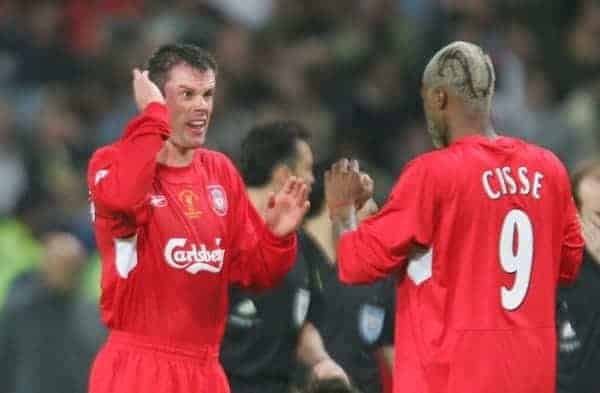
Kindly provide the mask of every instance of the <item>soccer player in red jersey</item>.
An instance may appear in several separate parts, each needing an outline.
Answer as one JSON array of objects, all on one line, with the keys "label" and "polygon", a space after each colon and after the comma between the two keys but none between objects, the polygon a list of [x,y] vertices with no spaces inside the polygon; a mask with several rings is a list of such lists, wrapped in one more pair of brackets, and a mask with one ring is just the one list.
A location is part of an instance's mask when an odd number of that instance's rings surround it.
[{"label": "soccer player in red jersey", "polygon": [[340,160],[326,174],[327,199],[338,240],[338,269],[340,279],[347,284],[368,283],[394,273],[398,273],[396,311],[394,392],[410,393],[547,393],[555,391],[556,356],[555,309],[557,283],[573,281],[578,272],[584,244],[566,169],[551,152],[518,139],[496,136],[489,118],[495,80],[492,61],[478,46],[464,42],[454,42],[437,52],[424,70],[422,93],[430,133],[438,150],[420,156],[407,165],[381,212],[357,225],[354,202],[362,191],[357,161]]},{"label": "soccer player in red jersey", "polygon": [[134,70],[133,90],[140,114],[130,122],[120,140],[95,152],[89,164],[88,179],[97,244],[102,257],[101,308],[103,319],[110,330],[110,336],[96,358],[91,374],[89,392],[94,393],[183,393],[193,392],[228,393],[229,388],[218,358],[220,344],[228,311],[228,286],[233,284],[252,289],[271,288],[291,269],[297,250],[296,232],[308,208],[306,183],[291,177],[278,193],[271,195],[263,220],[251,205],[240,176],[228,158],[222,154],[202,148],[213,107],[217,67],[212,55],[194,45],[176,44],[162,47],[150,58],[148,71]]}]

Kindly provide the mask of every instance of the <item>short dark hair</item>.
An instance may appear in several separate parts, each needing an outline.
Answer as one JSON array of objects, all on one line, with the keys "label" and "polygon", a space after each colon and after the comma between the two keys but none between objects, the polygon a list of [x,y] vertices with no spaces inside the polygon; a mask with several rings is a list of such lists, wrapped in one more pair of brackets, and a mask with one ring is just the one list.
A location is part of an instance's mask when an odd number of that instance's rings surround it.
[{"label": "short dark hair", "polygon": [[172,68],[180,63],[184,63],[203,71],[213,70],[217,74],[218,68],[216,60],[210,52],[194,44],[180,43],[166,44],[157,49],[148,61],[147,68],[149,72],[149,77],[162,91],[167,80],[167,75]]},{"label": "short dark hair", "polygon": [[310,208],[307,214],[307,218],[311,218],[320,213],[325,204],[325,190],[324,177],[325,171],[329,169],[335,161],[333,158],[318,162],[314,167],[314,182],[312,185],[310,195],[309,193]]},{"label": "short dark hair", "polygon": [[328,378],[326,379],[315,379],[309,383],[308,388],[304,391],[307,393],[360,393],[358,389],[350,385],[342,379],[338,378]]},{"label": "short dark hair", "polygon": [[573,196],[577,207],[579,210],[581,207],[581,197],[579,193],[579,187],[582,181],[593,172],[600,169],[600,159],[591,159],[580,162],[573,171],[571,177],[571,183]]},{"label": "short dark hair", "polygon": [[248,186],[262,186],[267,184],[271,179],[273,169],[279,164],[283,164],[293,166],[297,157],[297,141],[310,141],[310,132],[301,124],[294,121],[277,121],[259,125],[254,127],[243,140],[241,145],[240,168],[243,178]]}]

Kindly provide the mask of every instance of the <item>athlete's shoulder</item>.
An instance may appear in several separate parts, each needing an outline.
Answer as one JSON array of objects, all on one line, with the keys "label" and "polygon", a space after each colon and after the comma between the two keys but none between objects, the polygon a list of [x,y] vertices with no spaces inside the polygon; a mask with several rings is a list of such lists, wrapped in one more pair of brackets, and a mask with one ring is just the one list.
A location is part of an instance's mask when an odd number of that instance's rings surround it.
[{"label": "athlete's shoulder", "polygon": [[415,170],[424,173],[431,174],[435,173],[438,168],[445,167],[447,168],[452,162],[452,156],[448,149],[436,149],[421,154],[409,161],[405,166],[403,172],[410,170]]},{"label": "athlete's shoulder", "polygon": [[219,151],[206,148],[198,148],[198,154],[196,154],[195,159],[200,160],[206,163],[214,163],[222,165],[232,165],[232,161],[230,157],[223,153]]},{"label": "athlete's shoulder", "polygon": [[235,183],[240,176],[238,171],[231,158],[221,152],[204,148],[199,148],[194,158],[198,164],[204,167],[210,176],[214,176],[223,178],[223,181],[230,183]]},{"label": "athlete's shoulder", "polygon": [[195,156],[195,160],[206,167],[213,170],[225,171],[232,172],[236,172],[234,163],[230,157],[223,153],[218,151],[205,148],[199,148]]},{"label": "athlete's shoulder", "polygon": [[109,144],[101,147],[95,150],[90,158],[88,165],[88,176],[97,172],[97,171],[110,165],[113,160],[117,150],[116,144]]},{"label": "athlete's shoulder", "polygon": [[522,141],[524,148],[524,154],[530,159],[538,161],[548,169],[554,170],[564,175],[567,172],[564,164],[558,156],[552,151],[548,149],[543,147],[526,141]]}]

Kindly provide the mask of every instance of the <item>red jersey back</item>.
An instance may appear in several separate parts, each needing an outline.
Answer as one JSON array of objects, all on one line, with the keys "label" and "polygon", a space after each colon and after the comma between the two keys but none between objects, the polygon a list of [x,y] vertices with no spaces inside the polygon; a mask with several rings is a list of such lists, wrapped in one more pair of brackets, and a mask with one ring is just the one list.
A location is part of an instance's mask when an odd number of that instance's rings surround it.
[{"label": "red jersey back", "polygon": [[551,152],[516,139],[503,137],[491,139],[480,136],[471,136],[459,140],[448,148],[423,155],[409,164],[395,187],[389,200],[378,215],[364,222],[357,230],[343,237],[340,244],[340,277],[347,282],[371,281],[391,272],[399,270],[403,278],[398,285],[397,301],[395,390],[399,392],[553,392],[555,382],[555,294],[558,280],[574,280],[580,264],[583,242],[566,170]]}]

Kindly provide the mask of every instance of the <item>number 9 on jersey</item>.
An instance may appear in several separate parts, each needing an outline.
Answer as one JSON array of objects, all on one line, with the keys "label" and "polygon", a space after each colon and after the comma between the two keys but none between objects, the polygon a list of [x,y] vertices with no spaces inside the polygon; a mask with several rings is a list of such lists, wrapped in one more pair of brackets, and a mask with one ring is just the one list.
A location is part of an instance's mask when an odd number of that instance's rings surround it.
[{"label": "number 9 on jersey", "polygon": [[[531,222],[527,214],[521,210],[515,209],[508,212],[505,218],[501,229],[499,247],[499,254],[501,267],[507,273],[515,274],[514,283],[512,288],[501,287],[501,300],[503,308],[509,311],[517,309],[523,302],[527,294],[531,278],[533,258],[533,231]],[[517,248],[514,247],[515,237],[517,240]]]}]

